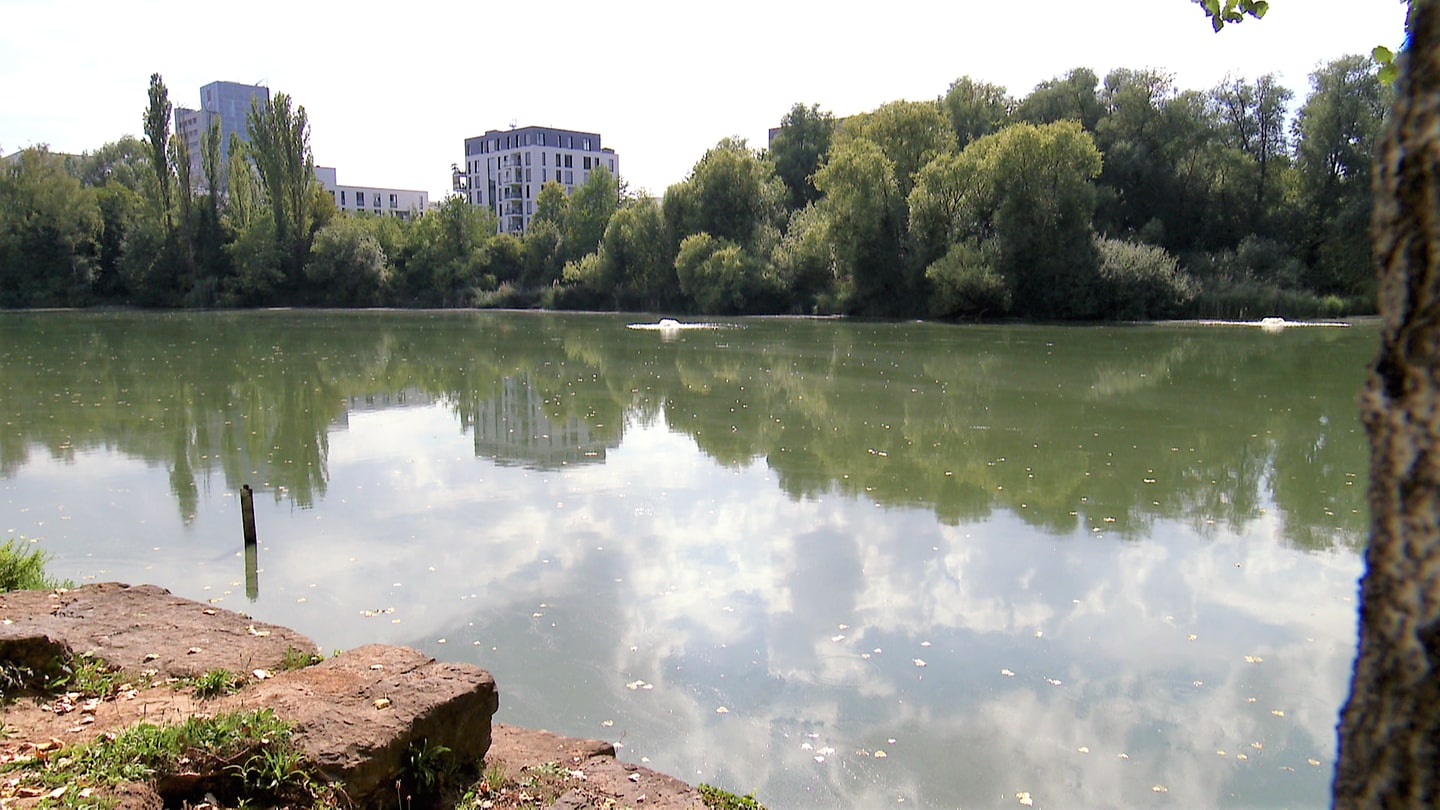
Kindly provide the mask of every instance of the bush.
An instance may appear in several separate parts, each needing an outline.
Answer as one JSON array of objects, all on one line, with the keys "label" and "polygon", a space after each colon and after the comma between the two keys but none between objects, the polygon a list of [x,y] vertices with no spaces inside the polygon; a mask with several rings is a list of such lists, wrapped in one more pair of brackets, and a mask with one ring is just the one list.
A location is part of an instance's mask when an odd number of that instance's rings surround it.
[{"label": "bush", "polygon": [[7,592],[17,590],[44,590],[59,587],[65,584],[51,578],[45,574],[44,568],[49,557],[38,549],[26,550],[13,540],[7,540],[0,548],[0,592]]},{"label": "bush", "polygon": [[1100,262],[1100,311],[1104,317],[1117,320],[1138,320],[1177,317],[1198,294],[1198,285],[1180,270],[1177,259],[1160,247],[1111,239],[1097,238],[1095,243]]},{"label": "bush", "polygon": [[952,245],[945,256],[930,265],[924,273],[932,288],[929,309],[932,316],[945,318],[968,317],[1003,314],[1010,309],[1012,298],[1004,279],[994,266],[994,249],[992,245],[963,242]]}]

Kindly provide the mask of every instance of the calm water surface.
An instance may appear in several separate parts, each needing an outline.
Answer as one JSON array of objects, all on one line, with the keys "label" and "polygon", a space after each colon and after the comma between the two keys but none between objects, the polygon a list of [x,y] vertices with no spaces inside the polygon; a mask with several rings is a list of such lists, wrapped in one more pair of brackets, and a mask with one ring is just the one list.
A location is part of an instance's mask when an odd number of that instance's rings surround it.
[{"label": "calm water surface", "polygon": [[[1354,401],[1377,334],[1374,327],[1289,329],[1277,335],[1246,327],[973,327],[748,319],[675,332],[626,329],[627,317],[514,313],[0,314],[0,538],[24,538],[53,555],[52,573],[78,581],[145,581],[304,631],[328,650],[377,641],[415,646],[441,659],[474,662],[494,672],[502,692],[499,720],[619,742],[621,758],[758,797],[773,807],[1016,806],[1027,792],[1036,806],[1315,806],[1327,804],[1337,710],[1347,690],[1364,519],[1366,449]],[[257,490],[258,570],[245,570],[236,491],[247,482]]]}]

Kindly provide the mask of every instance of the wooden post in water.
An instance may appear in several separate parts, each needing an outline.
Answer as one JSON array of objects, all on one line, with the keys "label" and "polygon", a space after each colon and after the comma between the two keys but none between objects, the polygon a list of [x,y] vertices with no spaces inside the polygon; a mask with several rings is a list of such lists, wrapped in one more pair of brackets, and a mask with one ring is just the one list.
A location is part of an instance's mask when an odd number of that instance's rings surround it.
[{"label": "wooden post in water", "polygon": [[240,496],[244,542],[246,593],[248,599],[253,602],[258,598],[258,551],[253,500],[253,492],[250,485],[242,485]]},{"label": "wooden post in water", "polygon": [[257,544],[257,536],[255,523],[253,499],[253,491],[249,485],[245,483],[242,487],[240,494],[244,542],[248,548]]}]

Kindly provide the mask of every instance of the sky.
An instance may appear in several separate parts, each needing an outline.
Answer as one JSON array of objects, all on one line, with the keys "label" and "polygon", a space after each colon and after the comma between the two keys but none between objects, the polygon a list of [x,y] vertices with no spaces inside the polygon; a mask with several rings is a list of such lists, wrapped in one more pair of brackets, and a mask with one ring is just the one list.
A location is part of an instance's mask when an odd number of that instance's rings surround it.
[{"label": "sky", "polygon": [[198,107],[200,86],[218,80],[263,84],[306,107],[316,164],[336,167],[340,184],[426,190],[434,201],[449,192],[451,164],[463,162],[463,140],[491,129],[532,125],[596,132],[619,155],[620,173],[632,188],[657,195],[686,176],[708,147],[731,135],[764,147],[767,133],[797,101],[846,117],[894,100],[936,99],[961,75],[1002,85],[1016,98],[1077,66],[1103,75],[1116,67],[1171,71],[1178,89],[1209,89],[1231,73],[1249,79],[1273,72],[1303,100],[1310,72],[1326,61],[1402,41],[1405,4],[1396,0],[1273,0],[1267,17],[1213,33],[1201,10],[1189,0],[1149,0],[1126,4],[1047,0],[999,1],[730,0],[717,4],[619,0],[578,4],[575,0],[351,2],[253,0],[237,3],[0,0],[0,154],[43,143],[55,151],[80,153],[142,130],[149,76],[160,72],[175,106]]}]

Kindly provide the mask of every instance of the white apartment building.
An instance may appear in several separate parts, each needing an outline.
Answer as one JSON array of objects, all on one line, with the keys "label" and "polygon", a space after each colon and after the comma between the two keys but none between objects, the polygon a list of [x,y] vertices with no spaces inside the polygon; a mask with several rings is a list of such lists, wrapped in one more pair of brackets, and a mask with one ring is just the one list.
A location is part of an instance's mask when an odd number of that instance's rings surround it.
[{"label": "white apartment building", "polygon": [[490,130],[483,135],[465,139],[465,163],[455,166],[453,190],[464,195],[469,203],[491,209],[497,215],[499,232],[520,234],[528,229],[540,189],[548,182],[559,182],[568,194],[586,181],[593,170],[602,167],[619,177],[618,156],[612,149],[602,147],[600,134],[548,127],[529,126],[502,130]]},{"label": "white apartment building", "polygon": [[428,207],[428,191],[342,185],[337,184],[336,168],[317,166],[315,171],[316,178],[331,195],[340,211],[350,213],[367,213],[379,216],[384,215],[408,219],[424,213]]}]

